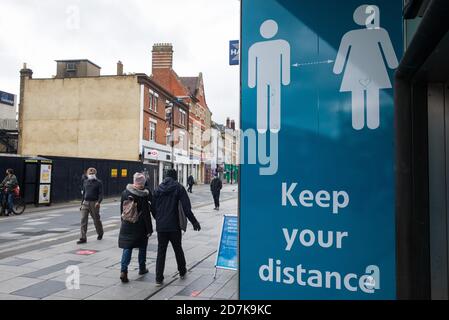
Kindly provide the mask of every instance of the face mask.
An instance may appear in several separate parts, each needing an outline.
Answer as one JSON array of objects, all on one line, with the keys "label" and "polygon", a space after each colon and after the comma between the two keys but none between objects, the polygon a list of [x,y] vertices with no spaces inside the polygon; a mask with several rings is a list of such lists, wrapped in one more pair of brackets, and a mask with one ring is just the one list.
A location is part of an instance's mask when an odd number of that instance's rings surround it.
[{"label": "face mask", "polygon": [[91,180],[92,180],[96,179],[96,175],[88,175],[88,179]]}]

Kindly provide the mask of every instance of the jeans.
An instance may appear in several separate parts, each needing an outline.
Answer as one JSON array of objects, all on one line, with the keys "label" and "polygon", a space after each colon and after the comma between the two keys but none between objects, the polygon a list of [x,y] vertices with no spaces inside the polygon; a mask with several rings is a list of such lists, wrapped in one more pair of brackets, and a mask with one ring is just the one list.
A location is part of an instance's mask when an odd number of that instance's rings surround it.
[{"label": "jeans", "polygon": [[9,192],[0,192],[0,203],[3,210],[3,204],[5,197],[6,199],[6,211],[10,213],[12,213],[14,196],[13,193]]},{"label": "jeans", "polygon": [[178,268],[180,275],[185,275],[187,271],[186,266],[186,262],[184,254],[182,247],[182,234],[180,230],[175,232],[158,232],[158,249],[156,265],[156,281],[161,283],[164,279],[163,275],[165,267],[166,253],[169,241],[171,243],[174,250]]},{"label": "jeans", "polygon": [[[121,272],[123,272],[127,273],[128,271],[128,267],[131,261],[133,249],[123,249],[123,252],[121,262]],[[146,261],[147,247],[145,246],[140,248],[139,249],[139,253],[138,258],[139,268],[141,271],[146,269]]]}]

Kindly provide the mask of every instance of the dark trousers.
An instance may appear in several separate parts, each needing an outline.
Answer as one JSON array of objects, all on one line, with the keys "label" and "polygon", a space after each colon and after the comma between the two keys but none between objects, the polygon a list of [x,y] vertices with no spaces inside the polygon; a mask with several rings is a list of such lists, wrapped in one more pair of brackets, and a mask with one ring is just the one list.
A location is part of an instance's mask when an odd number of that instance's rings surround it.
[{"label": "dark trousers", "polygon": [[191,193],[192,193],[193,184],[189,184],[188,187],[188,192]]},{"label": "dark trousers", "polygon": [[184,254],[182,247],[182,234],[180,230],[175,232],[158,232],[158,249],[156,265],[156,282],[162,282],[164,278],[163,274],[165,267],[166,253],[169,242],[170,242],[174,250],[179,273],[183,275],[187,272],[186,267],[186,262]]},{"label": "dark trousers", "polygon": [[217,208],[221,207],[220,206],[220,200],[219,202],[220,196],[220,191],[216,192],[214,192],[212,193],[216,209]]},{"label": "dark trousers", "polygon": [[[133,249],[123,249],[123,252],[121,262],[121,272],[128,272],[128,267],[131,261]],[[146,268],[146,262],[147,246],[142,246],[144,247],[139,248],[138,261],[140,270],[145,270]]]}]

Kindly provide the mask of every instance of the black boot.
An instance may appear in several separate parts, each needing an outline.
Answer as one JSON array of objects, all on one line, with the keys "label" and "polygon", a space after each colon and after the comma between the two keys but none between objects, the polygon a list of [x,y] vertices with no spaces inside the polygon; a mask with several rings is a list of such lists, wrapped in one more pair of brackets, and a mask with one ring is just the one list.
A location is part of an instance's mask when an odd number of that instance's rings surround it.
[{"label": "black boot", "polygon": [[121,272],[120,279],[122,283],[128,283],[129,281],[127,272]]}]

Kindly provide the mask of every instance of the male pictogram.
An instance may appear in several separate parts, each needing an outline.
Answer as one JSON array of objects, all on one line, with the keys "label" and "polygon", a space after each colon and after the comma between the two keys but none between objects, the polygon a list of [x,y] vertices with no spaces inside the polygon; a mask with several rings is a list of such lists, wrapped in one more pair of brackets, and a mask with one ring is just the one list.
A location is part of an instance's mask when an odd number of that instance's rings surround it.
[{"label": "male pictogram", "polygon": [[278,34],[278,24],[273,20],[267,20],[261,25],[260,32],[261,36],[268,40],[255,43],[250,47],[248,59],[249,66],[248,75],[248,84],[251,89],[257,87],[257,128],[260,133],[265,133],[269,130],[273,133],[278,133],[281,128],[281,83],[285,86],[290,85],[290,56],[291,52],[290,45],[287,41],[281,39],[271,40]]}]

